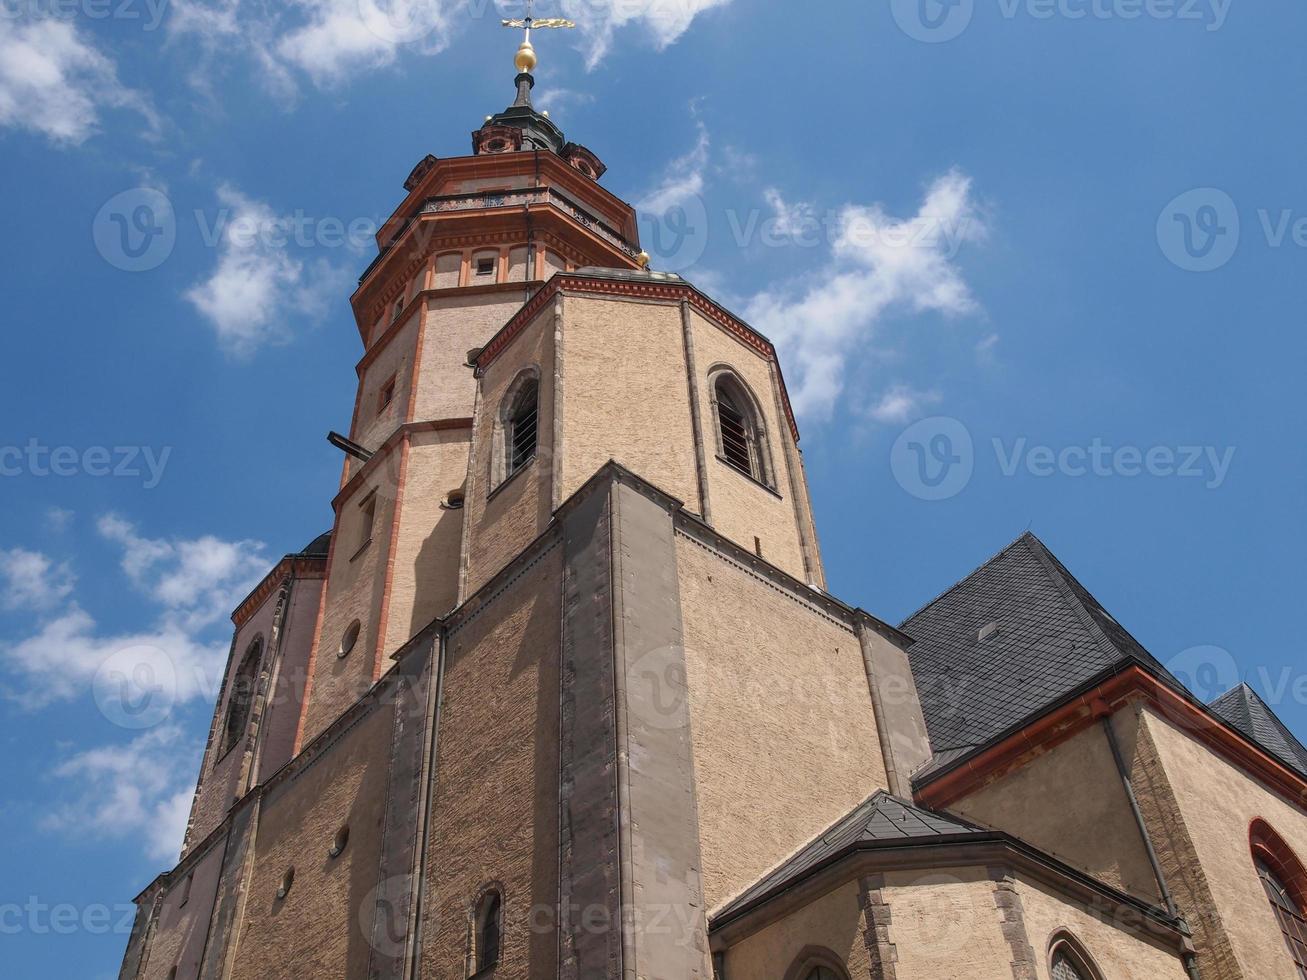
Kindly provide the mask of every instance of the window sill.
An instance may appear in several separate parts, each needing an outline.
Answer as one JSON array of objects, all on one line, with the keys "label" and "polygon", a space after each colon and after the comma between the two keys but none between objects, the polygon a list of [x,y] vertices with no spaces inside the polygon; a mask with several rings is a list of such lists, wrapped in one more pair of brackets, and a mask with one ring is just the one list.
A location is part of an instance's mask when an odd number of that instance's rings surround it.
[{"label": "window sill", "polygon": [[482,969],[472,974],[467,980],[486,980],[491,977],[494,976],[499,964],[497,963],[493,965]]},{"label": "window sill", "polygon": [[775,489],[769,485],[759,480],[750,474],[745,472],[734,465],[724,456],[719,453],[716,456],[717,461],[735,474],[746,480],[765,491],[772,496],[779,500],[784,500],[783,496]]},{"label": "window sill", "polygon": [[490,491],[487,496],[487,502],[492,500],[524,473],[533,468],[538,457],[538,452],[521,465],[510,475],[503,480]]},{"label": "window sill", "polygon": [[350,558],[349,561],[351,563],[358,559],[364,552],[366,552],[372,543],[373,539],[369,537]]}]

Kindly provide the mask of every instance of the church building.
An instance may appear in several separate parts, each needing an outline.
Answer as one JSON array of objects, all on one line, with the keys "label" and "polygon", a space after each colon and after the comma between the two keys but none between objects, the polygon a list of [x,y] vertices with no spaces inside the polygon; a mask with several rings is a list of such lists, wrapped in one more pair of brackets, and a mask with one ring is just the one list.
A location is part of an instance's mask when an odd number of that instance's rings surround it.
[{"label": "church building", "polygon": [[773,343],[682,277],[649,269],[632,207],[603,187],[604,162],[532,106],[534,55],[529,34],[517,55],[516,101],[472,133],[472,154],[420,160],[351,300],[362,347],[356,394],[331,530],[280,561],[232,614],[235,630],[179,863],[144,889],[121,971],[123,980],[600,980],[1304,980],[1307,969],[1307,751],[1247,686],[1204,705],[1127,632],[1038,538],[1026,533],[898,626],[839,600],[826,581],[794,415]]}]

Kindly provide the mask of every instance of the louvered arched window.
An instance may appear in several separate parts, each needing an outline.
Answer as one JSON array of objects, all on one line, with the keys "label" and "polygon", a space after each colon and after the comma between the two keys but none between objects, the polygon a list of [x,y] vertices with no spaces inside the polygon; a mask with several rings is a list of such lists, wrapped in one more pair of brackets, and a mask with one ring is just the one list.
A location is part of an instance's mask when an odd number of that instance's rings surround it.
[{"label": "louvered arched window", "polygon": [[1094,965],[1087,951],[1076,939],[1066,932],[1062,932],[1055,936],[1050,946],[1050,969],[1052,980],[1101,980],[1101,974]]},{"label": "louvered arched window", "polygon": [[769,487],[774,486],[769,449],[761,413],[753,396],[736,375],[728,370],[723,370],[715,376],[712,387],[717,433],[719,459],[734,469]]},{"label": "louvered arched window", "polygon": [[509,387],[503,396],[495,426],[494,449],[491,477],[492,490],[525,467],[537,454],[539,438],[539,410],[540,390],[538,369],[532,367],[522,371]]}]

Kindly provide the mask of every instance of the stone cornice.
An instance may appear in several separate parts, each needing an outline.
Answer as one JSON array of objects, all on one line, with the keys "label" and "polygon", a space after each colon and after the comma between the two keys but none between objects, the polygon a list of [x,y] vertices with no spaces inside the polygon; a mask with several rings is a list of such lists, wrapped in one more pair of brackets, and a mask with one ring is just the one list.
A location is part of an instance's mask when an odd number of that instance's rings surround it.
[{"label": "stone cornice", "polygon": [[1307,811],[1307,780],[1189,696],[1164,682],[1139,661],[1129,660],[1109,670],[1038,717],[1028,721],[994,741],[915,783],[915,797],[919,802],[938,809],[975,792],[1131,704],[1140,700],[1182,731],[1299,807]]},{"label": "stone cornice", "polygon": [[[558,293],[601,295],[653,301],[675,302],[688,301],[691,307],[731,336],[769,361],[777,362],[775,348],[767,338],[717,304],[690,284],[684,281],[616,278],[580,273],[561,273],[556,275],[512,317],[504,327],[492,337],[476,359],[477,371],[483,371],[541,311]],[[799,433],[789,396],[777,363],[783,406],[792,435],[797,444]]]},{"label": "stone cornice", "polygon": [[289,577],[301,580],[320,580],[326,577],[326,555],[301,555],[286,555],[265,577],[260,583],[233,611],[231,618],[237,629],[242,628],[275,591],[283,580]]}]

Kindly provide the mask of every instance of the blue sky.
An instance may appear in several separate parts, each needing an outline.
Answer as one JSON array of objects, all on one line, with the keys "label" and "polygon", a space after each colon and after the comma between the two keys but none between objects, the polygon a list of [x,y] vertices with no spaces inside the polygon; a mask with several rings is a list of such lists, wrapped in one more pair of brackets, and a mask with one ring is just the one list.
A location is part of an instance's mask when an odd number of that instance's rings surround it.
[{"label": "blue sky", "polygon": [[[743,0],[580,0],[562,5],[584,25],[575,35],[539,37],[538,105],[609,164],[606,186],[642,206],[655,267],[679,271],[778,340],[795,399],[832,592],[896,622],[1030,527],[1144,643],[1211,696],[1247,677],[1298,732],[1307,734],[1303,646],[1294,624],[1307,540],[1302,384],[1307,248],[1302,4],[1243,0],[902,0],[810,6]],[[229,607],[274,561],[327,528],[340,459],[322,436],[348,426],[359,345],[346,298],[371,253],[338,239],[387,217],[419,158],[468,153],[470,131],[512,99],[511,36],[488,0],[300,0],[296,3],[1,0],[0,5],[0,178],[9,192],[0,254],[7,314],[0,520],[1,928],[8,976],[113,977],[124,945],[124,904],[174,857],[227,644]],[[168,711],[144,719],[122,713],[107,678],[145,652],[179,666]],[[118,225],[166,199],[177,228],[135,259],[115,244]],[[289,228],[301,234],[243,236],[241,228]]]}]

